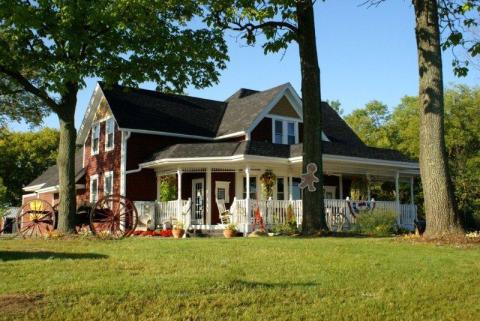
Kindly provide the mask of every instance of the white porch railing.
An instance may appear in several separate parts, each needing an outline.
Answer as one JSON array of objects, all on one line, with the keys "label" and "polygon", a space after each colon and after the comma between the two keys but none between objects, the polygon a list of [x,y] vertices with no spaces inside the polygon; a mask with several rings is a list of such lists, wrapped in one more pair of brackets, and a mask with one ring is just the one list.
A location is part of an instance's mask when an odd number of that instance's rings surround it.
[{"label": "white porch railing", "polygon": [[[264,222],[267,227],[279,224],[285,224],[289,222],[289,207],[291,207],[297,226],[301,227],[302,221],[302,200],[296,200],[291,201],[283,200],[274,200],[264,201],[250,200],[250,209],[246,212],[246,200],[239,200],[235,199],[230,210],[233,215],[233,223],[239,226],[240,230],[244,231],[244,226],[248,226],[248,230],[252,230],[254,221],[255,211],[258,205],[259,210]],[[346,200],[334,199],[324,199],[327,224],[331,230],[346,229],[350,229],[355,222],[355,218],[350,211]],[[375,211],[392,211],[398,213],[397,222],[399,227],[411,230],[415,229],[414,221],[416,217],[416,206],[411,204],[398,204],[395,202],[386,202],[380,201],[375,203]]]},{"label": "white porch railing", "polygon": [[[246,208],[247,201],[243,199],[237,199],[235,198],[230,208],[232,216],[232,223],[236,225],[241,232],[248,232],[253,230],[255,211],[258,205],[264,223],[266,227],[270,227],[281,224],[285,224],[294,220],[299,228],[302,223],[302,200],[271,200],[265,201],[249,200],[249,207],[248,212]],[[139,223],[145,222],[145,228],[150,227],[155,227],[166,222],[178,221],[183,223],[187,229],[191,224],[191,199],[187,200],[177,200],[166,202],[134,202],[139,212]],[[330,230],[349,230],[355,222],[355,218],[351,214],[346,200],[334,199],[324,199],[327,224]],[[397,222],[400,227],[410,230],[415,230],[414,220],[416,219],[416,206],[411,204],[398,204],[395,202],[376,201],[374,211],[393,211],[398,213]]]}]

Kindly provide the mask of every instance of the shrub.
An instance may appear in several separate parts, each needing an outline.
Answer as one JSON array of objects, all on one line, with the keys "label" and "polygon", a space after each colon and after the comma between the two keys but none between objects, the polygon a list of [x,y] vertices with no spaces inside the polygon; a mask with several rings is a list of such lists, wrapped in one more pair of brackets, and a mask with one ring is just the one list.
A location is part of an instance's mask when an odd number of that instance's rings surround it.
[{"label": "shrub", "polygon": [[368,213],[363,213],[357,216],[355,227],[354,226],[355,231],[364,234],[379,236],[386,236],[391,235],[398,232],[398,228],[396,219],[397,215],[395,212],[391,211],[382,212],[373,210],[375,211]]}]

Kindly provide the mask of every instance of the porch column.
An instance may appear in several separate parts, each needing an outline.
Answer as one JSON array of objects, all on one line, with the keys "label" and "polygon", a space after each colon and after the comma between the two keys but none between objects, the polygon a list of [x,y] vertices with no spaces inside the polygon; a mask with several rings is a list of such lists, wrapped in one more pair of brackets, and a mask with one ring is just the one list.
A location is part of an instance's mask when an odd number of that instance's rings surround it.
[{"label": "porch column", "polygon": [[212,196],[212,190],[211,173],[211,169],[207,167],[206,172],[206,224],[210,225],[212,221],[211,220],[212,208],[211,204]]},{"label": "porch column", "polygon": [[246,212],[246,218],[244,234],[246,236],[248,232],[248,224],[250,217],[250,168],[248,167],[245,168],[246,188],[246,196],[245,200]]},{"label": "porch column", "polygon": [[343,194],[343,175],[341,174],[339,174],[339,198],[342,199],[343,199],[344,195]]},{"label": "porch column", "polygon": [[366,176],[367,182],[367,201],[370,201],[371,197],[370,182],[370,176],[367,172]]},{"label": "porch column", "polygon": [[411,205],[414,205],[414,177],[412,177],[414,176],[410,177],[410,201]]},{"label": "porch column", "polygon": [[399,174],[398,170],[395,174],[395,185],[396,201],[397,205],[400,204],[399,195]]},{"label": "porch column", "polygon": [[178,220],[181,216],[182,218],[182,201],[181,203],[182,197],[182,171],[181,169],[177,169],[177,218]]},{"label": "porch column", "polygon": [[288,186],[289,200],[292,201],[293,199],[293,180],[292,176],[288,176]]}]

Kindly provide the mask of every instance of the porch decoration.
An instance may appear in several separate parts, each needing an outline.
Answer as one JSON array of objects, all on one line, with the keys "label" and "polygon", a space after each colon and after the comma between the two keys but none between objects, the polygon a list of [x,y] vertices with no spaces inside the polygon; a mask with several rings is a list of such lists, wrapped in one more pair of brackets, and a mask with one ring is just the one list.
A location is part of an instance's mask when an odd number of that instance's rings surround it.
[{"label": "porch decoration", "polygon": [[185,232],[184,228],[184,224],[180,222],[178,222],[173,225],[172,232],[173,237],[179,239],[177,238],[182,238]]},{"label": "porch decoration", "polygon": [[352,200],[365,200],[367,197],[368,191],[367,193],[368,187],[368,182],[366,178],[362,177],[353,177],[352,180],[351,187],[351,191],[350,195]]},{"label": "porch decoration", "polygon": [[236,225],[234,224],[228,224],[223,232],[224,237],[227,238],[231,238],[235,236],[237,229]]},{"label": "porch decoration", "polygon": [[362,212],[372,212],[375,208],[375,199],[374,201],[373,197],[371,201],[351,201],[349,197],[346,199],[350,212],[355,219],[356,215],[360,214]]},{"label": "porch decoration", "polygon": [[254,229],[256,229],[258,225],[259,230],[263,232],[265,231],[265,226],[263,218],[261,214],[260,209],[257,202],[257,204],[254,215]]},{"label": "porch decoration", "polygon": [[273,172],[272,170],[267,169],[260,177],[261,184],[262,190],[262,195],[264,199],[268,199],[272,197],[273,195],[273,188],[276,182],[277,177],[276,176]]},{"label": "porch decoration", "polygon": [[177,197],[177,192],[176,179],[174,176],[170,175],[165,175],[167,176],[163,176],[159,177],[159,183],[160,181],[159,190],[159,197],[160,201],[165,202],[171,201],[176,199]]},{"label": "porch decoration", "polygon": [[306,167],[307,172],[302,174],[301,175],[301,182],[299,186],[302,190],[306,188],[308,188],[309,193],[310,192],[315,192],[316,188],[314,184],[319,182],[319,178],[315,176],[315,174],[318,170],[318,166],[314,163],[308,163]]}]

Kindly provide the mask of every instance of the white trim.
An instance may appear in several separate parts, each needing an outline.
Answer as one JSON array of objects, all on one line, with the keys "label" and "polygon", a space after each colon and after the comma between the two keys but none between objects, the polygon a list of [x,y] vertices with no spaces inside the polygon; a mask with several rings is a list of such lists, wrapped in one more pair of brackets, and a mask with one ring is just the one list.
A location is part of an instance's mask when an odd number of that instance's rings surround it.
[{"label": "white trim", "polygon": [[[363,164],[376,165],[393,166],[411,169],[417,170],[419,166],[419,163],[414,163],[398,161],[383,160],[377,159],[366,158],[346,156],[335,155],[327,154],[323,154],[323,161],[339,161],[349,163]],[[288,159],[291,163],[299,163],[303,161],[303,156],[298,156],[296,157],[292,157]]]},{"label": "white trim", "polygon": [[112,195],[114,191],[114,175],[113,171],[108,171],[104,173],[104,196],[107,196],[106,190],[107,192],[106,184],[108,176],[109,177],[111,177],[111,193],[107,194],[110,195]]},{"label": "white trim", "polygon": [[272,114],[268,114],[264,117],[267,118],[275,119],[279,120],[293,122],[302,122],[300,118],[297,118],[284,116]]},{"label": "white trim", "polygon": [[205,184],[205,211],[206,215],[205,217],[205,221],[207,224],[211,224],[212,214],[212,177],[211,168],[207,168],[206,171],[205,176],[206,180]]},{"label": "white trim", "polygon": [[131,136],[131,132],[129,132],[121,131],[121,150],[120,171],[120,195],[125,196],[126,196],[126,177],[127,173],[126,169],[127,155],[128,140]]},{"label": "white trim", "polygon": [[85,111],[84,117],[78,131],[77,140],[76,144],[84,144],[88,136],[88,133],[92,127],[86,124],[92,121],[98,107],[100,105],[101,99],[104,96],[99,83],[97,83],[87,106],[86,113]]},{"label": "white trim", "polygon": [[42,183],[40,184],[29,186],[27,186],[23,188],[22,189],[27,192],[33,191],[32,192],[42,188],[46,183]]},{"label": "white trim", "polygon": [[[54,193],[59,191],[59,185],[55,185],[57,186],[51,186],[40,189],[35,192],[37,194],[41,194],[53,192]],[[78,189],[85,189],[85,185],[83,184],[75,184],[76,191]]]},{"label": "white trim", "polygon": [[38,193],[31,193],[29,194],[23,194],[22,197],[22,205],[23,203],[23,202],[25,198],[35,196],[36,198],[37,194]]},{"label": "white trim", "polygon": [[[98,155],[100,150],[100,140],[101,132],[100,134],[101,129],[100,122],[94,122],[91,127],[91,147],[90,145],[91,152],[91,156]],[[98,127],[98,140],[97,149],[95,152],[94,147],[94,139],[95,139],[94,135],[95,131],[94,128],[95,128]]]},{"label": "white trim", "polygon": [[136,129],[126,128],[120,128],[120,130],[143,134],[149,134],[153,135],[173,137],[188,138],[211,141],[223,139],[227,138],[236,137],[242,136],[248,134],[244,131],[237,132],[230,134],[214,137],[210,137],[197,135],[193,135],[177,133],[170,132],[156,131]]},{"label": "white trim", "polygon": [[229,195],[230,191],[230,181],[216,181],[215,184],[215,199],[217,200],[218,193],[218,189],[220,188],[225,190],[225,200],[224,198],[225,203],[230,203],[230,199]]},{"label": "white trim", "polygon": [[[228,138],[237,137],[246,135],[248,134],[244,131],[238,131],[240,132],[235,132],[233,133],[220,136],[217,136],[212,139],[214,140],[218,140]],[[249,140],[248,138],[245,140]]]},{"label": "white trim", "polygon": [[[92,203],[98,201],[98,195],[99,179],[99,175],[97,174],[90,176],[90,188],[89,199],[90,203]],[[92,183],[95,179],[97,181],[96,192],[96,198],[97,199],[93,200],[93,194]]]},{"label": "white trim", "polygon": [[[105,140],[104,144],[105,152],[108,152],[114,150],[115,146],[115,120],[113,116],[109,116],[105,121]],[[109,141],[108,140],[108,125],[110,121],[112,125],[112,143],[111,147],[109,147],[107,146]]]}]

